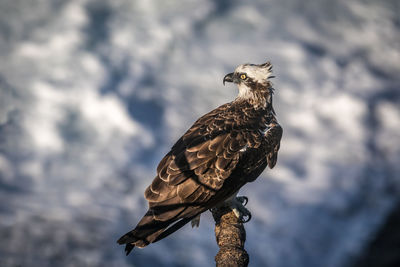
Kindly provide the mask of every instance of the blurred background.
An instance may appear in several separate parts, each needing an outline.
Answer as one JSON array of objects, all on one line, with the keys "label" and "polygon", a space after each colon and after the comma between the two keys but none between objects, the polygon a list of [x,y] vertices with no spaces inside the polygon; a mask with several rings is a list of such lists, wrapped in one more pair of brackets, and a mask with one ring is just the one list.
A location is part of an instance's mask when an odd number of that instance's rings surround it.
[{"label": "blurred background", "polygon": [[199,116],[235,98],[238,89],[232,85],[222,86],[223,76],[242,63],[262,63],[269,59],[274,66],[275,110],[284,132],[277,166],[241,190],[240,194],[249,196],[249,206],[254,218],[245,226],[247,231],[246,248],[250,255],[250,265],[275,267],[400,266],[400,207],[400,1],[364,1],[346,0],[298,1],[278,0],[262,1],[94,0],[0,0],[0,266],[213,266],[217,247],[214,235],[214,222],[208,211],[204,214],[199,229],[193,229],[188,225],[170,237],[144,249],[135,249],[128,258],[115,241],[136,224],[148,207],[142,193],[152,180],[159,160]]}]

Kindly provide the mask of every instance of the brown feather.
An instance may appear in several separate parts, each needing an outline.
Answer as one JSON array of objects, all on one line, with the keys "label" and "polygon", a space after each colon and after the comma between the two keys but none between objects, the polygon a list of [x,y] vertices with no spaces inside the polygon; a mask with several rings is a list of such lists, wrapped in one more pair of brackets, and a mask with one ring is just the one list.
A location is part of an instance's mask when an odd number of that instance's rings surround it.
[{"label": "brown feather", "polygon": [[179,173],[178,174],[173,176],[171,175],[167,181],[169,185],[174,186],[178,185],[183,182],[190,178],[194,175],[193,172],[194,171],[187,171]]},{"label": "brown feather", "polygon": [[200,184],[192,179],[188,179],[183,183],[179,184],[177,188],[177,194],[182,201],[186,201],[186,198],[196,191],[200,186]]},{"label": "brown feather", "polygon": [[158,165],[157,169],[157,173],[160,173],[162,168],[165,168],[163,167],[168,166],[168,164],[167,164],[170,160],[171,157],[168,153],[160,162]]},{"label": "brown feather", "polygon": [[221,170],[219,171],[224,171],[227,166],[229,165],[232,160],[233,159],[228,158],[228,159],[224,157],[218,157],[215,165],[217,169]]},{"label": "brown feather", "polygon": [[[218,149],[218,148],[222,142],[226,137],[226,135],[220,135],[216,137],[209,142],[209,150],[212,151],[216,152]],[[217,155],[219,154],[217,153],[216,153]]]},{"label": "brown feather", "polygon": [[209,142],[205,142],[198,151],[196,156],[199,158],[211,158],[215,155],[213,151],[210,150],[209,146],[210,146]]}]

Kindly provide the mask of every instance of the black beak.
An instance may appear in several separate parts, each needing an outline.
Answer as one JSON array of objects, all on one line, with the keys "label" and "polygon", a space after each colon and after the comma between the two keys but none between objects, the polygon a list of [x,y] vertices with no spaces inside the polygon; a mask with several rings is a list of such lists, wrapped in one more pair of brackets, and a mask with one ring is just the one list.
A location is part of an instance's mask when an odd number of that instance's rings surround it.
[{"label": "black beak", "polygon": [[234,73],[230,73],[226,75],[223,80],[223,85],[225,85],[225,82],[233,82],[233,77]]}]

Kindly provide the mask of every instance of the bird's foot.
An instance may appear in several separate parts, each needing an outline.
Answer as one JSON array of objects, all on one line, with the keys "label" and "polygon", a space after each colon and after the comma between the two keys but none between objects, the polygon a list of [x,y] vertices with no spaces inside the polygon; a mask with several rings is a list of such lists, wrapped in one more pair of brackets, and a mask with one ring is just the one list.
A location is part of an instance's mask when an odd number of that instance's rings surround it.
[{"label": "bird's foot", "polygon": [[237,196],[236,199],[237,200],[244,206],[246,206],[248,202],[248,197],[244,196]]},{"label": "bird's foot", "polygon": [[231,206],[231,208],[235,215],[242,223],[246,223],[251,220],[251,213],[245,206],[248,202],[248,198],[245,196],[240,196],[232,199]]}]

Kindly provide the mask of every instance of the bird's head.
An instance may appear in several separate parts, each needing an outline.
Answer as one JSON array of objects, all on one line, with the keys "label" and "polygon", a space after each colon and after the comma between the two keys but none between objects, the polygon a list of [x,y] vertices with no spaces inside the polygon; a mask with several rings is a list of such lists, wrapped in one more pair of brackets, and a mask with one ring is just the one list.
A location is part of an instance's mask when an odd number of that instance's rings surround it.
[{"label": "bird's head", "polygon": [[259,65],[253,64],[242,64],[237,67],[234,72],[226,75],[223,80],[223,84],[225,85],[225,82],[231,82],[237,84],[239,89],[239,93],[237,99],[248,100],[255,105],[260,106],[265,106],[272,101],[272,94],[273,90],[271,82],[270,83],[269,78],[273,78],[272,73],[272,66],[270,62],[267,62]]}]

